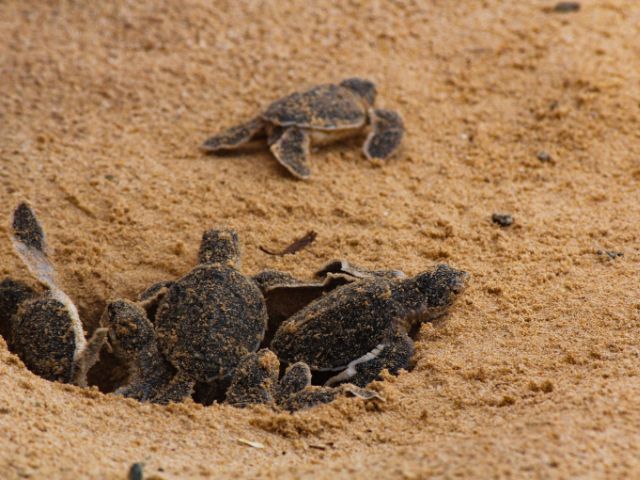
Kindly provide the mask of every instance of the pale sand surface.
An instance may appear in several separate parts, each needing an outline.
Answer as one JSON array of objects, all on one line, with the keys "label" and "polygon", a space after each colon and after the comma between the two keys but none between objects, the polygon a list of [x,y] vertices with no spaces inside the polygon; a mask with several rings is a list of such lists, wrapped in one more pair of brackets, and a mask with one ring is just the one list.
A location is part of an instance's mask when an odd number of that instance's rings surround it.
[{"label": "pale sand surface", "polygon": [[[580,12],[565,15],[546,11],[547,1],[309,2],[305,1],[191,2],[0,1],[0,219],[0,273],[32,282],[11,247],[7,219],[19,200],[30,200],[45,226],[65,290],[76,301],[88,332],[94,329],[108,297],[133,297],[150,283],[184,274],[194,265],[201,231],[217,224],[237,228],[243,243],[243,272],[276,267],[304,277],[330,258],[343,257],[367,267],[403,269],[411,275],[443,261],[472,273],[469,290],[442,325],[421,329],[414,371],[378,384],[389,400],[379,407],[349,399],[294,415],[216,405],[206,408],[194,403],[161,407],[44,381],[29,372],[0,339],[0,475],[4,478],[124,478],[131,462],[145,461],[147,474],[167,478],[424,478],[428,476],[478,478],[616,478],[640,476],[640,31],[640,6],[636,0],[583,1]],[[209,134],[250,117],[270,101],[294,90],[355,75],[371,78],[379,85],[379,105],[401,111],[408,130],[402,151],[385,165],[370,165],[359,149],[360,139],[314,152],[311,181],[293,181],[264,149],[221,157],[204,156],[197,147]],[[310,229],[318,231],[318,240],[303,252],[281,258],[265,255],[258,246],[279,247]],[[504,230],[489,221],[494,211],[513,213],[516,224]],[[613,261],[595,253],[599,249],[625,253]],[[541,163],[536,152],[550,152],[553,162]],[[238,442],[238,438],[261,442],[262,450]]]}]

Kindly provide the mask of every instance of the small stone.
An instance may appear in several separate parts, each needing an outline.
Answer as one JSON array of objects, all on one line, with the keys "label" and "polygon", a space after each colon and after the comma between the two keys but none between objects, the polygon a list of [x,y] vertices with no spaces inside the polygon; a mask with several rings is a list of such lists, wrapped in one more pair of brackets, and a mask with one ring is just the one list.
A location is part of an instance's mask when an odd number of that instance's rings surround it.
[{"label": "small stone", "polygon": [[581,6],[579,2],[559,2],[554,6],[553,11],[559,13],[567,13],[576,12],[580,10]]},{"label": "small stone", "polygon": [[131,465],[131,466],[128,473],[128,480],[143,480],[144,476],[143,471],[143,463],[135,463]]},{"label": "small stone", "polygon": [[508,227],[512,225],[514,220],[511,214],[494,213],[492,216],[492,222],[502,227]]},{"label": "small stone", "polygon": [[550,162],[552,159],[551,155],[548,152],[544,151],[538,151],[536,155],[537,159],[541,162],[546,163]]},{"label": "small stone", "polygon": [[617,258],[625,256],[623,252],[611,251],[606,250],[606,251],[601,250],[597,250],[595,254],[602,256],[607,256],[609,259],[614,260]]}]

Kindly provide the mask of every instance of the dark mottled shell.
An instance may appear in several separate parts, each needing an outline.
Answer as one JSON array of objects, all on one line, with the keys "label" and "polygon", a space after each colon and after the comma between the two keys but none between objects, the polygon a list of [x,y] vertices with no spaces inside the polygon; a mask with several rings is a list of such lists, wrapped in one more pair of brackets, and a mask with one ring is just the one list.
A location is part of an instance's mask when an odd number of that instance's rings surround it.
[{"label": "dark mottled shell", "polygon": [[156,329],[158,341],[161,350],[176,368],[188,374],[198,381],[206,382],[231,373],[245,354],[257,350],[263,337],[267,322],[267,313],[263,297],[255,283],[232,268],[218,265],[201,265],[172,285],[158,308],[156,316]]},{"label": "dark mottled shell", "polygon": [[8,345],[12,348],[11,332],[12,328],[11,325],[13,316],[17,311],[20,305],[27,300],[34,298],[37,294],[34,290],[23,282],[14,280],[10,278],[6,278],[0,282],[0,336],[3,336]]},{"label": "dark mottled shell", "polygon": [[394,321],[401,320],[406,314],[400,304],[392,299],[392,281],[380,278],[373,278],[355,282],[336,289],[323,297],[311,303],[291,317],[277,331],[271,344],[271,348],[281,359],[288,363],[302,361],[308,364],[312,370],[331,370],[344,368],[353,360],[362,356],[374,349],[382,340]]},{"label": "dark mottled shell", "polygon": [[366,123],[366,112],[360,99],[353,93],[347,89],[333,84],[325,84],[313,88],[307,91],[294,93],[272,103],[262,115],[264,119],[276,125],[285,126],[297,126],[307,128],[326,130],[338,130],[358,128]]},{"label": "dark mottled shell", "polygon": [[68,383],[73,379],[74,359],[76,347],[73,325],[67,309],[60,301],[48,298],[25,302],[18,310],[18,320],[14,326],[13,337],[13,348],[30,370],[34,373],[48,380]]}]

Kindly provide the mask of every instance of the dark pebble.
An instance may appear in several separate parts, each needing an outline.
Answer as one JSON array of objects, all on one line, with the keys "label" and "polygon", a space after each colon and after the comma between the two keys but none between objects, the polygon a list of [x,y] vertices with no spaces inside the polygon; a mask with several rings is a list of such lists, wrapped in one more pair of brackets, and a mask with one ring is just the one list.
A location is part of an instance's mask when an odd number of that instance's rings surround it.
[{"label": "dark pebble", "polygon": [[550,162],[552,159],[551,155],[548,152],[544,151],[539,151],[536,155],[537,159],[542,162],[545,163]]},{"label": "dark pebble", "polygon": [[129,470],[128,476],[128,480],[143,480],[144,475],[143,474],[143,463],[135,463],[133,464],[132,464]]},{"label": "dark pebble", "polygon": [[581,6],[579,2],[559,2],[554,6],[553,11],[559,13],[568,13],[575,12],[579,11]]},{"label": "dark pebble", "polygon": [[493,213],[492,218],[493,223],[494,223],[503,227],[508,227],[512,225],[513,223],[513,219],[512,215],[508,214]]},{"label": "dark pebble", "polygon": [[611,259],[615,259],[619,257],[623,257],[624,253],[623,252],[609,251],[597,250],[596,253],[601,256],[605,255],[609,257]]}]

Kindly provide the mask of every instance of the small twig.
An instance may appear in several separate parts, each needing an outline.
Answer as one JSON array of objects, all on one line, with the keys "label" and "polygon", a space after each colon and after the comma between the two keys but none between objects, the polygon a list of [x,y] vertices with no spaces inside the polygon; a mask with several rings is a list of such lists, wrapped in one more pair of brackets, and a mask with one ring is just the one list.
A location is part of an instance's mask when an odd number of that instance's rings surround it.
[{"label": "small twig", "polygon": [[275,256],[283,256],[289,254],[293,254],[305,248],[310,245],[316,240],[317,234],[315,231],[312,230],[307,232],[304,236],[294,241],[287,247],[280,251],[274,251],[266,248],[262,246],[258,246],[260,250],[267,254]]},{"label": "small twig", "polygon": [[249,446],[253,448],[259,449],[263,449],[266,447],[262,443],[245,439],[241,438],[237,438],[238,443]]}]

